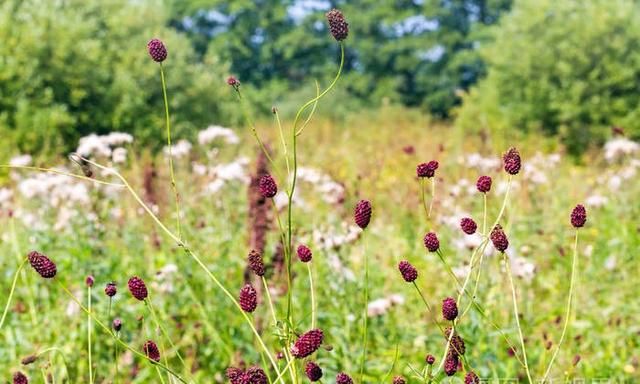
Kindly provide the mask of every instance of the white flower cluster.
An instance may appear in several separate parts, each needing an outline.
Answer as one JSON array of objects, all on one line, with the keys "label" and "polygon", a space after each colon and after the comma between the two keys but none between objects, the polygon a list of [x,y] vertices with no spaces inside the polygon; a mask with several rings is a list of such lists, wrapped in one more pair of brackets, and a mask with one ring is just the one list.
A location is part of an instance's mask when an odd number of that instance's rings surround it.
[{"label": "white flower cluster", "polygon": [[318,249],[337,249],[347,244],[355,242],[360,236],[362,232],[362,229],[355,225],[350,225],[345,222],[343,222],[341,226],[341,231],[339,232],[335,229],[326,231],[322,231],[317,229],[313,231],[312,238],[314,243]]},{"label": "white flower cluster", "polygon": [[169,147],[165,146],[163,149],[163,153],[167,156],[171,153],[172,157],[178,159],[188,157],[192,149],[192,144],[188,140],[182,139],[177,142],[171,146],[171,151],[169,151]]},{"label": "white flower cluster", "polygon": [[75,152],[84,157],[95,157],[110,158],[115,163],[122,163],[126,161],[126,149],[121,147],[123,145],[133,143],[133,136],[127,133],[119,132],[112,132],[106,135],[99,135],[93,134],[80,138],[78,147]]},{"label": "white flower cluster", "polygon": [[330,204],[337,204],[343,202],[345,197],[345,188],[339,183],[334,181],[327,175],[315,169],[306,167],[300,167],[298,170],[298,179],[301,181],[307,182],[312,185],[324,201]]},{"label": "white flower cluster", "polygon": [[485,173],[491,171],[495,170],[500,168],[502,163],[500,158],[496,157],[485,157],[478,153],[473,153],[467,155],[463,158],[459,160],[460,163],[465,165],[469,168],[474,168]]},{"label": "white flower cluster", "polygon": [[533,184],[546,184],[549,180],[548,176],[559,164],[561,160],[560,154],[554,153],[546,155],[539,152],[532,157],[528,159],[523,163],[522,170],[523,177],[525,178]]},{"label": "white flower cluster", "polygon": [[390,296],[374,300],[368,303],[367,310],[368,317],[381,316],[388,312],[392,307],[396,305],[400,305],[404,304],[405,300],[404,296],[397,294],[392,294]]},{"label": "white flower cluster", "polygon": [[640,144],[625,138],[621,137],[610,140],[606,143],[604,147],[604,156],[607,161],[611,163],[632,155],[640,151]]},{"label": "white flower cluster", "polygon": [[237,135],[230,129],[215,125],[211,125],[198,133],[198,143],[203,146],[211,143],[217,140],[217,139],[221,139],[228,144],[238,144],[240,141]]}]

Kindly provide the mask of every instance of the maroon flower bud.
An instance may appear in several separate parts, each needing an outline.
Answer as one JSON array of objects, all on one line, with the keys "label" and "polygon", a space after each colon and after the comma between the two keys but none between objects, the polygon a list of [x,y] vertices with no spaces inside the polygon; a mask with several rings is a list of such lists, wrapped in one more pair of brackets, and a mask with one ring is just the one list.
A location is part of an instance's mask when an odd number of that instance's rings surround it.
[{"label": "maroon flower bud", "polygon": [[427,163],[422,163],[418,165],[416,169],[416,173],[419,178],[430,178],[434,176],[435,172],[438,168],[440,164],[436,161],[432,160]]},{"label": "maroon flower bud", "polygon": [[354,212],[354,218],[355,222],[359,227],[363,229],[367,228],[367,227],[370,222],[372,211],[372,207],[370,202],[366,200],[360,200],[356,205]]},{"label": "maroon flower bud", "polygon": [[117,318],[113,320],[112,325],[113,329],[118,332],[119,331],[120,331],[122,326],[122,322],[121,319]]},{"label": "maroon flower bud", "polygon": [[261,176],[259,181],[259,185],[260,193],[266,198],[273,198],[276,194],[278,190],[276,183],[272,176],[268,174]]},{"label": "maroon flower bud", "polygon": [[38,356],[34,354],[26,357],[21,360],[21,364],[24,365],[28,365],[34,363],[36,360],[37,362]]},{"label": "maroon flower bud", "polygon": [[308,378],[311,382],[315,382],[320,380],[322,378],[323,374],[322,369],[314,362],[310,361],[306,364],[305,369],[305,373]]},{"label": "maroon flower bud", "polygon": [[476,186],[479,192],[484,193],[486,193],[490,191],[492,185],[492,181],[491,177],[487,176],[480,176],[477,181]]},{"label": "maroon flower bud", "polygon": [[457,305],[455,299],[451,298],[452,297],[448,297],[443,300],[442,309],[442,314],[445,319],[449,321],[453,321],[457,316],[458,314],[458,310]]},{"label": "maroon flower bud", "polygon": [[243,370],[239,368],[233,367],[228,367],[225,373],[226,377],[230,380],[231,384],[244,384],[242,381],[244,374]]},{"label": "maroon flower bud", "polygon": [[576,228],[580,228],[584,226],[586,222],[587,218],[587,215],[585,207],[581,204],[577,204],[571,213],[571,222],[572,226]]},{"label": "maroon flower bud", "polygon": [[111,297],[115,296],[117,292],[117,288],[115,283],[113,282],[111,282],[106,284],[104,291],[107,296]]},{"label": "maroon flower bud", "polygon": [[313,329],[301,335],[291,348],[291,353],[294,357],[299,358],[304,358],[312,354],[321,346],[323,339],[323,334],[322,330],[318,329]]},{"label": "maroon flower bud", "polygon": [[353,384],[353,381],[350,376],[349,377],[346,373],[340,372],[336,377],[336,384]]},{"label": "maroon flower bud", "polygon": [[445,336],[448,341],[451,336],[450,342],[451,350],[458,355],[464,355],[466,351],[466,347],[463,339],[455,331],[451,337],[452,327],[447,327],[445,330]]},{"label": "maroon flower bud", "polygon": [[400,376],[395,376],[393,380],[393,384],[406,384],[406,381],[404,377]]},{"label": "maroon flower bud", "polygon": [[88,275],[85,280],[87,287],[93,287],[95,280],[93,276],[92,275]]},{"label": "maroon flower bud", "polygon": [[424,239],[424,243],[425,247],[430,251],[428,252],[437,252],[439,248],[439,241],[436,234],[434,232],[430,232],[425,235]]},{"label": "maroon flower bud", "polygon": [[246,372],[246,376],[248,377],[248,384],[268,384],[268,380],[266,375],[264,371],[259,367],[255,366],[251,366]]},{"label": "maroon flower bud", "polygon": [[160,353],[158,348],[156,344],[152,340],[148,340],[144,343],[143,348],[143,350],[145,354],[149,359],[153,361],[158,362],[160,361]]},{"label": "maroon flower bud", "polygon": [[458,367],[459,361],[458,355],[450,351],[447,355],[446,360],[445,358],[444,370],[446,375],[449,376],[453,376],[456,372]]},{"label": "maroon flower bud", "polygon": [[461,219],[460,226],[463,232],[469,235],[471,235],[475,233],[477,229],[477,225],[475,221],[470,218],[466,217]]},{"label": "maroon flower bud", "polygon": [[13,376],[13,384],[28,384],[28,378],[21,372],[16,372]]},{"label": "maroon flower bud", "polygon": [[264,276],[265,272],[265,268],[263,260],[262,255],[255,250],[253,248],[248,255],[248,265],[251,270],[258,276]]},{"label": "maroon flower bud", "polygon": [[338,41],[341,41],[347,38],[349,30],[348,25],[341,11],[333,9],[325,14],[328,22],[331,35]]},{"label": "maroon flower bud", "polygon": [[149,54],[153,60],[159,63],[163,62],[167,57],[167,51],[165,46],[161,40],[154,38],[148,42],[147,47]]},{"label": "maroon flower bud", "polygon": [[466,375],[464,381],[465,384],[480,384],[480,380],[478,376],[472,371],[469,371]]},{"label": "maroon flower bud", "polygon": [[435,362],[435,357],[433,355],[429,354],[428,354],[425,359],[426,363],[430,365],[433,365]]},{"label": "maroon flower bud", "polygon": [[128,288],[134,298],[138,300],[143,301],[147,298],[148,294],[147,288],[143,280],[136,276],[134,276],[129,279],[128,284]]},{"label": "maroon flower bud", "polygon": [[490,234],[490,238],[494,246],[498,251],[503,252],[508,248],[509,243],[507,237],[499,223],[493,229]]},{"label": "maroon flower bud", "polygon": [[233,87],[236,89],[238,89],[240,85],[240,81],[235,77],[233,76],[229,76],[227,79],[227,83],[228,85]]},{"label": "maroon flower bud", "polygon": [[512,146],[503,156],[504,170],[511,175],[515,175],[519,173],[521,166],[521,158],[519,152]]},{"label": "maroon flower bud", "polygon": [[30,264],[33,268],[41,277],[46,278],[52,278],[57,274],[57,269],[55,263],[46,256],[36,251],[33,251],[28,254],[28,257]]},{"label": "maroon flower bud", "polygon": [[574,366],[578,366],[577,365],[580,361],[581,360],[581,356],[579,355],[575,355],[572,361],[572,365]]},{"label": "maroon flower bud", "polygon": [[239,303],[242,310],[250,313],[254,311],[257,307],[257,292],[250,284],[246,284],[240,291],[239,298]]},{"label": "maroon flower bud", "polygon": [[398,264],[398,268],[402,276],[405,281],[410,283],[415,281],[417,279],[418,273],[415,267],[414,267],[408,262],[409,261],[403,260]]},{"label": "maroon flower bud", "polygon": [[300,260],[304,263],[311,261],[312,257],[312,253],[310,249],[305,245],[299,245],[297,249],[297,255]]}]

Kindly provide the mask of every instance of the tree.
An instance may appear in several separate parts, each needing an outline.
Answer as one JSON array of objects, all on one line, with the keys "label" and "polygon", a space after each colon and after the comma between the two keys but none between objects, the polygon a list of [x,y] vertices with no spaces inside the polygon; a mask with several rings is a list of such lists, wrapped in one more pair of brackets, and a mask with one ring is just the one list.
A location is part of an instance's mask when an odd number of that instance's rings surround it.
[{"label": "tree", "polygon": [[559,2],[551,0],[521,0],[516,3],[512,12],[492,31],[495,41],[482,49],[484,59],[488,66],[488,76],[467,95],[459,114],[458,124],[470,129],[482,122],[495,132],[503,132],[510,128],[525,131],[536,131],[551,135],[559,135],[571,153],[579,154],[590,146],[604,141],[611,125],[623,126],[635,137],[640,137],[640,111],[637,107],[640,100],[637,85],[640,78],[640,14],[637,3],[631,0],[589,0],[577,2]]},{"label": "tree", "polygon": [[0,129],[4,142],[31,153],[41,150],[59,153],[75,148],[79,136],[94,132],[99,133],[117,130],[133,133],[138,141],[160,147],[163,142],[164,112],[158,65],[147,56],[146,43],[152,36],[165,40],[170,56],[165,63],[174,128],[177,136],[187,136],[195,130],[213,122],[227,122],[232,115],[220,95],[224,86],[225,65],[212,55],[199,59],[186,38],[166,26],[165,10],[160,5],[122,0],[107,1],[91,0],[46,1],[24,0],[8,0],[0,4],[0,118]]}]

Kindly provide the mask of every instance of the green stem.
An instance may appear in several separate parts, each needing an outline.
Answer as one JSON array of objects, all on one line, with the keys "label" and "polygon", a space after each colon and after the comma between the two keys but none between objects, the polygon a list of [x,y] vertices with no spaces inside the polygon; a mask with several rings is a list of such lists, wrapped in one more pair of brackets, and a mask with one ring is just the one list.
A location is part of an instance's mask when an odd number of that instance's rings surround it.
[{"label": "green stem", "polygon": [[428,221],[430,220],[430,216],[429,211],[427,207],[426,201],[425,182],[425,178],[420,178],[420,192],[422,205],[425,213],[425,216]]},{"label": "green stem", "polygon": [[433,206],[435,199],[435,188],[436,180],[435,176],[434,176],[430,178],[431,182],[431,199],[429,207],[428,216],[430,219],[431,215]]},{"label": "green stem", "polygon": [[312,321],[311,328],[314,329],[316,328],[317,309],[316,306],[317,306],[315,296],[314,290],[313,275],[311,267],[310,262],[306,263],[308,272],[310,288],[312,313]]},{"label": "green stem", "polygon": [[186,363],[179,352],[178,348],[176,346],[172,341],[168,333],[161,323],[157,314],[149,297],[146,297],[145,301],[152,315],[154,321],[156,325],[160,330],[165,339],[168,341],[173,350],[175,350],[176,355],[181,362],[185,370],[185,371],[189,371]]},{"label": "green stem", "polygon": [[368,322],[368,291],[369,275],[368,258],[366,246],[366,238],[363,231],[363,242],[364,272],[364,299],[363,322],[363,349],[360,370],[360,381],[364,384],[364,369],[366,360],[367,348],[367,342],[368,334],[367,330]]},{"label": "green stem", "polygon": [[484,236],[488,236],[486,225],[487,217],[487,198],[486,193],[483,193],[483,226],[482,235]]},{"label": "green stem", "polygon": [[164,103],[165,109],[166,129],[169,160],[170,175],[172,188],[175,198],[176,220],[177,232],[178,238],[182,238],[181,223],[181,216],[179,198],[175,177],[172,153],[171,131],[169,110],[167,94],[165,77],[162,63],[160,63],[160,70]]},{"label": "green stem", "polygon": [[514,315],[520,339],[524,363],[525,370],[528,378],[529,383],[532,384],[533,382],[528,365],[525,345],[524,338],[522,330],[519,319],[519,313],[515,288],[510,265],[510,261],[505,253],[503,251],[503,259],[505,263],[508,277],[509,279],[512,296],[513,305],[514,311]]},{"label": "green stem", "polygon": [[91,339],[92,331],[92,327],[91,316],[90,314],[92,309],[91,286],[87,286],[87,296],[88,294],[87,300],[88,304],[87,305],[88,310],[87,319],[87,344],[88,356],[89,378],[89,383],[93,384],[93,378],[92,355],[92,337]]},{"label": "green stem", "polygon": [[115,335],[111,330],[90,311],[85,307],[82,304],[68,289],[63,283],[56,279],[56,281],[67,295],[87,314],[92,317],[96,324],[97,324],[117,342],[125,348],[130,351],[135,355],[149,362],[153,365],[155,365],[166,371],[172,375],[182,383],[187,384],[185,380],[167,366],[152,360],[144,354],[136,350],[117,337]]},{"label": "green stem", "polygon": [[24,266],[27,261],[26,257],[20,264],[17,269],[14,277],[9,295],[1,318],[0,319],[0,330],[1,330],[5,320],[15,289],[19,275],[20,272]]},{"label": "green stem", "polygon": [[279,115],[279,113],[276,108],[275,113],[274,113],[278,128],[282,143],[283,147],[283,156],[285,159],[286,166],[287,170],[287,175],[291,174],[290,173],[290,168],[288,150],[286,140],[285,140],[283,128],[281,122]]},{"label": "green stem", "polygon": [[577,255],[578,235],[579,231],[577,229],[576,232],[573,247],[573,255],[571,275],[569,294],[567,300],[566,310],[566,314],[562,332],[558,343],[543,377],[540,383],[544,384],[549,374],[553,364],[559,352],[561,346],[565,338],[566,333],[570,319],[571,315],[574,286],[576,277],[577,265]]}]

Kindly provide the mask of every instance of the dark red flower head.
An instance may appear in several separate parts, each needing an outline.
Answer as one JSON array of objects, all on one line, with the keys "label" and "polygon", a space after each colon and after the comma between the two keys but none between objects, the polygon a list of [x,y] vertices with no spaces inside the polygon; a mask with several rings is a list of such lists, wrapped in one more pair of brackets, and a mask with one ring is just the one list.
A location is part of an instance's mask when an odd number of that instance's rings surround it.
[{"label": "dark red flower head", "polygon": [[424,237],[424,243],[425,247],[430,251],[428,252],[434,252],[438,251],[439,247],[440,244],[436,234],[433,232],[428,232]]},{"label": "dark red flower head", "polygon": [[129,279],[128,284],[128,288],[134,298],[138,300],[143,301],[147,298],[148,294],[147,288],[143,280],[137,276],[134,276]]},{"label": "dark red flower head", "polygon": [[404,377],[400,376],[395,376],[393,380],[393,384],[406,384],[406,381]]},{"label": "dark red flower head", "polygon": [[493,229],[490,234],[490,238],[494,246],[498,251],[503,252],[508,248],[509,243],[507,237],[502,228],[500,224],[497,224]]},{"label": "dark red flower head", "polygon": [[38,360],[38,355],[33,354],[28,356],[27,356],[22,359],[21,362],[22,365],[28,365],[33,363]]},{"label": "dark red flower head", "polygon": [[227,83],[228,85],[233,87],[237,90],[238,89],[240,85],[240,81],[235,77],[233,76],[229,76],[227,79]]},{"label": "dark red flower head", "polygon": [[117,288],[115,283],[114,282],[110,282],[106,284],[104,291],[107,296],[111,297],[115,296],[117,292]]},{"label": "dark red flower head", "polygon": [[452,321],[458,316],[458,310],[457,305],[455,299],[451,298],[452,297],[448,297],[443,300],[442,309],[442,313],[443,317],[447,320]]},{"label": "dark red flower head", "polygon": [[453,376],[456,372],[458,367],[459,361],[458,355],[454,352],[450,351],[447,355],[445,360],[444,369],[446,375],[449,376]]},{"label": "dark red flower head", "polygon": [[13,384],[28,384],[28,378],[21,372],[16,372],[13,376]]},{"label": "dark red flower head", "polygon": [[322,370],[316,362],[308,361],[305,367],[305,373],[308,378],[311,382],[315,382],[320,380],[322,378],[323,374]]},{"label": "dark red flower head", "polygon": [[46,256],[36,251],[31,251],[28,255],[29,262],[33,268],[41,277],[46,278],[52,278],[56,275],[57,271],[56,264]]},{"label": "dark red flower head", "polygon": [[435,172],[438,168],[439,167],[439,163],[437,161],[433,160],[426,163],[422,163],[418,165],[416,169],[416,173],[419,178],[430,178],[434,176]]},{"label": "dark red flower head", "polygon": [[263,260],[262,255],[252,248],[248,255],[248,265],[251,270],[258,276],[264,276],[265,272],[265,268]]},{"label": "dark red flower head", "polygon": [[160,361],[160,353],[158,348],[156,344],[152,340],[148,340],[144,343],[143,348],[143,350],[145,354],[149,359],[153,361],[158,362]]},{"label": "dark red flower head", "polygon": [[249,284],[245,284],[240,291],[239,298],[239,304],[243,311],[251,313],[257,308],[257,291]]},{"label": "dark red flower head", "polygon": [[311,261],[312,257],[312,251],[305,245],[299,245],[297,249],[297,255],[300,260],[304,263]]},{"label": "dark red flower head", "polygon": [[231,383],[232,384],[244,384],[243,381],[244,377],[244,372],[242,369],[234,367],[230,367],[226,370],[225,374]]},{"label": "dark red flower head", "polygon": [[340,372],[336,377],[336,384],[353,384],[353,381],[350,376],[343,372]]},{"label": "dark red flower head", "polygon": [[432,354],[428,354],[425,359],[426,363],[430,365],[433,365],[435,362],[435,358]]},{"label": "dark red flower head", "polygon": [[461,336],[456,332],[451,337],[452,327],[447,327],[445,330],[445,335],[448,341],[451,336],[450,342],[452,353],[454,352],[459,355],[464,355],[466,351],[466,346]]},{"label": "dark red flower head", "polygon": [[117,318],[113,320],[112,325],[113,329],[116,331],[120,331],[122,326],[122,322],[121,319]]},{"label": "dark red flower head", "polygon": [[161,40],[154,38],[148,42],[147,47],[149,54],[153,60],[159,63],[163,62],[167,57],[167,51],[165,46]]},{"label": "dark red flower head", "polygon": [[372,208],[371,203],[367,200],[360,200],[356,205],[354,212],[354,218],[355,222],[359,227],[363,229],[367,228],[367,227],[370,222],[372,212]]},{"label": "dark red flower head", "polygon": [[322,330],[318,329],[313,329],[301,335],[291,348],[291,353],[294,357],[299,358],[304,358],[314,353],[321,345],[323,341],[323,334]]},{"label": "dark red flower head", "polygon": [[278,190],[277,185],[275,181],[271,175],[267,174],[261,177],[259,181],[259,185],[260,193],[266,198],[272,198],[276,195]]},{"label": "dark red flower head", "polygon": [[418,273],[415,267],[405,260],[403,260],[398,264],[398,268],[403,278],[406,282],[413,282],[417,279]]},{"label": "dark red flower head", "polygon": [[268,384],[268,380],[264,370],[259,367],[255,366],[251,366],[245,373],[248,379],[249,380],[247,384]]},{"label": "dark red flower head", "polygon": [[511,175],[515,175],[519,173],[521,166],[521,158],[519,153],[516,148],[512,147],[503,155],[504,170]]},{"label": "dark red flower head", "polygon": [[586,222],[587,218],[587,213],[585,207],[581,204],[577,204],[571,213],[571,222],[572,226],[576,228],[580,228],[584,226]]},{"label": "dark red flower head", "polygon": [[492,181],[491,177],[487,176],[480,176],[477,181],[476,186],[479,192],[484,193],[486,193],[490,191],[492,185]]},{"label": "dark red flower head", "polygon": [[475,221],[468,217],[466,217],[461,219],[460,226],[463,232],[469,235],[471,235],[475,233],[477,229],[477,225]]},{"label": "dark red flower head", "polygon": [[330,32],[337,41],[341,41],[347,38],[349,30],[348,24],[345,19],[341,11],[333,9],[326,13],[326,17],[329,25]]},{"label": "dark red flower head", "polygon": [[92,275],[88,275],[85,280],[87,287],[93,287],[95,280],[93,276]]},{"label": "dark red flower head", "polygon": [[480,384],[480,380],[478,376],[473,371],[469,371],[466,375],[464,381],[465,384]]}]

